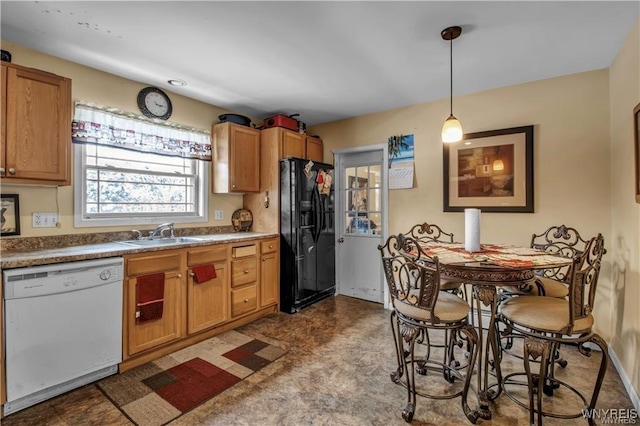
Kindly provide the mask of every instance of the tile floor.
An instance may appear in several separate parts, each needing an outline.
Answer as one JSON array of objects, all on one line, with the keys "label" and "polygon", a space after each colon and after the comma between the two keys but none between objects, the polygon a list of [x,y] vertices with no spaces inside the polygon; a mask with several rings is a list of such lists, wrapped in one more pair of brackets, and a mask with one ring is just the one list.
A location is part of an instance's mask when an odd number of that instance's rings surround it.
[{"label": "tile floor", "polygon": [[[404,425],[400,412],[405,406],[406,390],[390,381],[389,374],[396,366],[388,313],[381,305],[341,296],[324,300],[294,315],[272,314],[237,330],[254,337],[274,338],[289,344],[289,353],[220,395],[174,421],[170,425]],[[131,424],[94,385],[89,385],[2,419],[4,426],[29,425],[126,425]],[[416,411],[412,425],[460,425],[469,424],[461,409],[459,399],[440,401],[418,398]],[[599,354],[589,359],[578,354],[574,348],[565,348],[563,354],[570,364],[557,374],[587,390],[597,368]],[[616,371],[610,363],[598,403],[599,408],[633,408]],[[502,394],[492,405],[493,420],[478,422],[484,425],[528,425],[528,413]],[[521,370],[521,360],[506,356],[503,362],[503,371]],[[545,419],[545,425],[559,425],[588,424],[584,419],[562,420]],[[565,392],[558,392],[557,401],[566,406]],[[470,397],[470,405],[475,406],[477,401]]]}]

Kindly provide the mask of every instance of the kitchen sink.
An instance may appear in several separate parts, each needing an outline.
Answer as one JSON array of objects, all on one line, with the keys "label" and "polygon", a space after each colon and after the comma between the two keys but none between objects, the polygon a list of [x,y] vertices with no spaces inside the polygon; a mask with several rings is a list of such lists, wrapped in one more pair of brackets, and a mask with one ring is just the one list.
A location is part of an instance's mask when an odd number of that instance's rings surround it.
[{"label": "kitchen sink", "polygon": [[181,244],[204,241],[204,238],[194,237],[177,237],[173,238],[163,238],[144,240],[135,240],[119,241],[119,243],[133,246],[144,247],[162,246],[176,244]]}]

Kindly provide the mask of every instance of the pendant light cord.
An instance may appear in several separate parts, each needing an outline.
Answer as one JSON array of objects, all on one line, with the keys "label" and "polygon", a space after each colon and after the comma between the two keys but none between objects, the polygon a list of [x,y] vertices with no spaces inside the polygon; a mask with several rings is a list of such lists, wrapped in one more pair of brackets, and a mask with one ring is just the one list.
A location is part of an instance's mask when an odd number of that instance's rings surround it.
[{"label": "pendant light cord", "polygon": [[453,37],[451,37],[450,40],[450,115],[453,116],[453,110],[452,106],[453,102],[453,68],[452,51]]}]

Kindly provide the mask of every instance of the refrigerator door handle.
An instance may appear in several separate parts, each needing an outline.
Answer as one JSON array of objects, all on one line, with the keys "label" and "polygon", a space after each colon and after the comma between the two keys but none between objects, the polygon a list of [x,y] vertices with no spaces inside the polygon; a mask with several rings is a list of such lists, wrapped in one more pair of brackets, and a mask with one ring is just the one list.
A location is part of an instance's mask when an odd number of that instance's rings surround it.
[{"label": "refrigerator door handle", "polygon": [[321,214],[322,210],[321,200],[316,188],[314,188],[312,194],[312,200],[314,219],[315,225],[314,223],[313,238],[315,243],[317,243],[322,227],[322,218]]}]

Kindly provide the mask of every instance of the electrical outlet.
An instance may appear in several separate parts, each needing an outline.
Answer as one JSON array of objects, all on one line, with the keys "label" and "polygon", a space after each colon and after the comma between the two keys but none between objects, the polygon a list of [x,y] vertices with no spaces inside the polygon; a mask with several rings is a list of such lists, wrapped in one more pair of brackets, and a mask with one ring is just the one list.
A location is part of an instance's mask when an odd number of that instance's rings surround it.
[{"label": "electrical outlet", "polygon": [[215,220],[223,220],[224,217],[223,210],[215,210],[214,212],[215,216]]},{"label": "electrical outlet", "polygon": [[58,222],[58,213],[46,213],[32,212],[32,228],[39,228],[56,227]]}]

